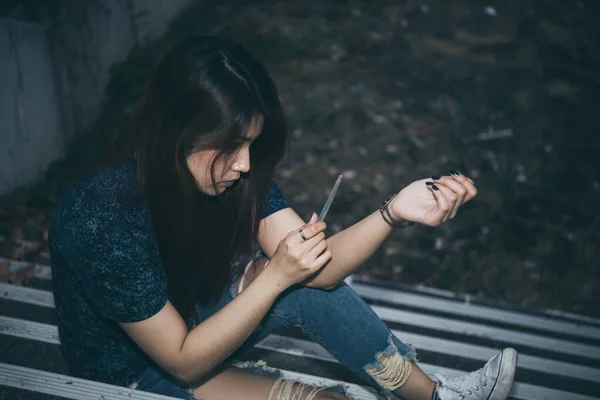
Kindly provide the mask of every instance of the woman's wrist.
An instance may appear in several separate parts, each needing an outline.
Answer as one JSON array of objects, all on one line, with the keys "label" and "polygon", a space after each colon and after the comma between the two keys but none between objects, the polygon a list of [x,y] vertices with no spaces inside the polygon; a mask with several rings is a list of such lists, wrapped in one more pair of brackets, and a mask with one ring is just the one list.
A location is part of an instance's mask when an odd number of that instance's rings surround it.
[{"label": "woman's wrist", "polygon": [[394,209],[393,204],[397,199],[396,194],[394,194],[385,199],[379,210],[385,222],[390,226],[395,229],[400,229],[413,226],[414,222],[406,220],[405,219],[394,214]]},{"label": "woman's wrist", "polygon": [[398,200],[398,196],[394,194],[394,197],[389,203],[387,207],[392,218],[399,223],[405,222],[406,220],[400,216],[396,214],[396,208],[394,207],[394,203]]},{"label": "woman's wrist", "polygon": [[284,274],[279,273],[275,263],[271,259],[268,264],[264,268],[262,272],[255,279],[262,279],[268,287],[276,291],[278,295],[280,294],[293,284],[287,282],[285,278]]}]

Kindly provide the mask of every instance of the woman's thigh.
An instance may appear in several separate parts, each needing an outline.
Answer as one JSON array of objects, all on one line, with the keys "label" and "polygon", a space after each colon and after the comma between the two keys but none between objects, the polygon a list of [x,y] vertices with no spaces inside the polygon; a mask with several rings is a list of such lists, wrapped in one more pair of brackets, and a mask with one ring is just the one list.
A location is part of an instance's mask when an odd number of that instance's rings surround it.
[{"label": "woman's thigh", "polygon": [[298,383],[258,374],[242,370],[234,367],[229,367],[211,378],[194,390],[194,394],[195,398],[203,400],[215,400],[219,399],[238,400],[290,400],[294,399],[307,400],[323,400],[330,399],[343,400],[347,398],[339,393],[327,392],[322,388],[316,388]]}]

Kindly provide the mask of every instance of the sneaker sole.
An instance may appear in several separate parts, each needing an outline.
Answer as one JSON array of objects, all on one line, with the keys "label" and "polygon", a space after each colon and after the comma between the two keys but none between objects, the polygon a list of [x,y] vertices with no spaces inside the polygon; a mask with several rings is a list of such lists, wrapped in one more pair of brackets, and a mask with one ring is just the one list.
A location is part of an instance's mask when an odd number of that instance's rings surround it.
[{"label": "sneaker sole", "polygon": [[516,350],[512,348],[507,348],[502,351],[498,378],[490,394],[487,399],[490,400],[505,400],[508,396],[512,386],[513,382],[518,359],[518,354]]}]

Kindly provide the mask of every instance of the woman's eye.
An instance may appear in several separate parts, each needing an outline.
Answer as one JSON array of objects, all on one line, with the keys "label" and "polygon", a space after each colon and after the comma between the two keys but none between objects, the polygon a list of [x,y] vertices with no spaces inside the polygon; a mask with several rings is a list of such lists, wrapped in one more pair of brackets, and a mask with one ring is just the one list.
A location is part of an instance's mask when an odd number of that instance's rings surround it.
[{"label": "woman's eye", "polygon": [[237,141],[239,142],[234,142],[230,148],[228,149],[228,153],[232,154],[239,150],[243,145],[245,143],[242,141]]}]

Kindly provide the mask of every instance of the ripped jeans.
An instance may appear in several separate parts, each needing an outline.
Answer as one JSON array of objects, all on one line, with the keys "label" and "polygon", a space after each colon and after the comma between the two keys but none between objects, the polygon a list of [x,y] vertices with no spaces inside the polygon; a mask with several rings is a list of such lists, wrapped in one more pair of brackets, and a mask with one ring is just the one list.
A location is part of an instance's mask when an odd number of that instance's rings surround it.
[{"label": "ripped jeans", "polygon": [[[343,365],[360,377],[366,384],[377,389],[379,393],[390,398],[395,398],[391,392],[401,386],[406,380],[411,371],[410,361],[416,361],[416,355],[412,347],[398,340],[368,305],[345,283],[341,282],[337,287],[329,291],[294,285],[281,294],[252,334],[229,358],[225,360],[221,367],[234,366],[239,368],[252,367],[250,363],[236,363],[236,358],[266,337],[277,328],[293,326],[299,327],[313,340],[320,344]],[[158,381],[166,378],[166,373],[149,369],[141,375],[137,389],[183,398],[194,399],[189,390],[179,386],[169,378],[170,384],[176,385],[167,390],[166,383]],[[197,307],[194,320],[190,328],[200,323],[221,309],[236,296],[236,283],[232,282],[224,291],[222,295],[215,303],[205,307]],[[251,372],[277,377],[277,373],[268,368],[254,366]],[[336,388],[327,389],[344,393]]]}]

